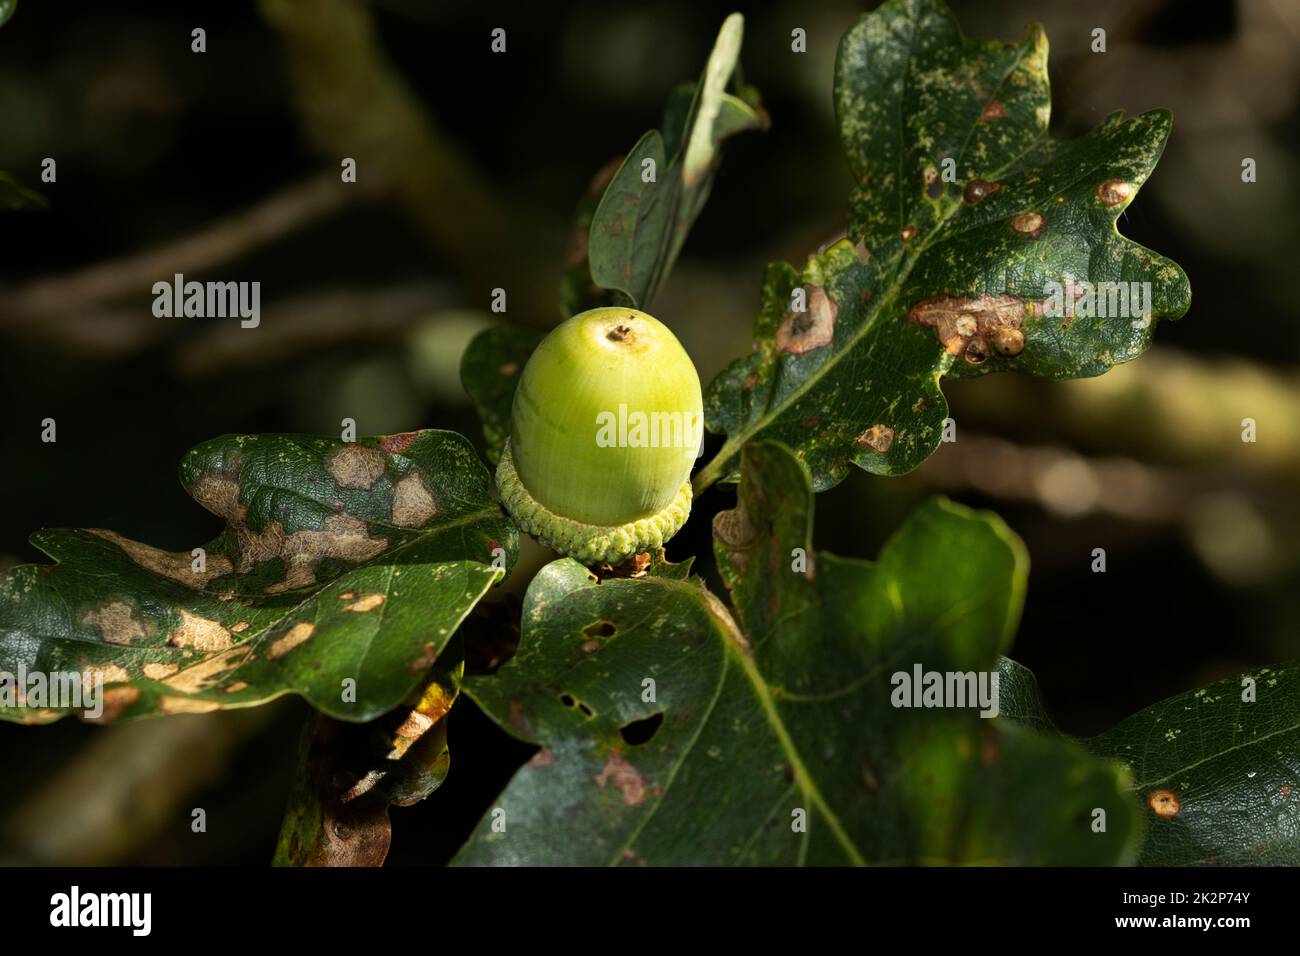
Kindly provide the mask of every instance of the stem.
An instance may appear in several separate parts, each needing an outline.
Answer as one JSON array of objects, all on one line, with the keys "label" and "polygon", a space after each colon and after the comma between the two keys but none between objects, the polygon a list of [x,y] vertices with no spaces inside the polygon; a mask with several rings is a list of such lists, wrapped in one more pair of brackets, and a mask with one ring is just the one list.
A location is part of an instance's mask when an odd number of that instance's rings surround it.
[{"label": "stem", "polygon": [[723,464],[730,462],[738,452],[743,443],[730,436],[719,451],[710,462],[697,472],[692,483],[693,495],[698,496],[722,477],[723,471]]}]

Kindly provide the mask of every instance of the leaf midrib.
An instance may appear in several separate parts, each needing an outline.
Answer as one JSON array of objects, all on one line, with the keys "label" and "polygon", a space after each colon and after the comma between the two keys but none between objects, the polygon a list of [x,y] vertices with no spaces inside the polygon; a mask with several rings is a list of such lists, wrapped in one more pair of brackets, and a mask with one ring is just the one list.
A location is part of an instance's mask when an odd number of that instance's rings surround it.
[{"label": "leaf midrib", "polygon": [[[847,857],[854,865],[866,865],[867,861],[850,837],[805,764],[775,705],[772,695],[750,652],[740,629],[723,602],[700,584],[650,577],[647,582],[684,592],[703,604],[733,661],[739,665],[750,682],[773,734],[794,771],[795,778],[804,794],[821,813]],[[726,672],[726,665],[719,676],[719,694]],[[701,728],[708,721],[701,720]],[[644,826],[644,820],[637,831]]]},{"label": "leaf midrib", "polygon": [[[873,310],[840,350],[835,352],[807,378],[785,396],[774,413],[770,404],[764,414],[727,439],[715,458],[697,474],[694,491],[697,495],[720,478],[724,465],[736,457],[741,447],[755,435],[768,427],[815,385],[819,383],[875,329],[887,306],[893,306],[903,285],[913,269],[943,230],[944,225],[964,206],[959,201],[933,225],[909,259],[905,250],[900,250],[897,258],[903,261],[883,296],[879,297]],[[1040,134],[1029,141],[1028,145],[1002,165],[987,173],[994,177],[1002,175],[1049,136],[1046,123]],[[1027,41],[1000,81],[996,90],[1000,91],[1011,75],[1033,48]],[[977,117],[968,133],[959,160],[963,159],[973,131],[979,121]]]}]

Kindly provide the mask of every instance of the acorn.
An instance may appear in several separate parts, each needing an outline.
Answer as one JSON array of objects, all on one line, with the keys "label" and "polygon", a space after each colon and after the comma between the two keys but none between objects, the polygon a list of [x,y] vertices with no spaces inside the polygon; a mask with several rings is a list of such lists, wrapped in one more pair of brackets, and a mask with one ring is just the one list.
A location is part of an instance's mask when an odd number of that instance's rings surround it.
[{"label": "acorn", "polygon": [[510,434],[496,472],[497,485],[507,510],[521,528],[557,552],[591,564],[617,564],[636,554],[660,548],[686,522],[692,499],[690,476],[704,434],[700,379],[689,356],[669,329],[649,314],[629,308],[599,308],[575,315],[547,334],[527,362],[514,396]]}]

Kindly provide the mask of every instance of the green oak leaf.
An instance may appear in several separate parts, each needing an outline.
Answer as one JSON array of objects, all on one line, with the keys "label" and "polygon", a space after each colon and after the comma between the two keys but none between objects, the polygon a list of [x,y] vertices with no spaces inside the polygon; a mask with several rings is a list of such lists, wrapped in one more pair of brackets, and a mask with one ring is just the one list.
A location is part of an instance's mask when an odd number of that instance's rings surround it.
[{"label": "green oak leaf", "polygon": [[391,842],[389,806],[408,806],[426,798],[444,782],[450,762],[445,718],[458,695],[464,668],[463,643],[459,638],[444,648],[427,679],[396,709],[369,724],[347,724],[317,713],[307,723],[300,743],[299,766],[275,851],[274,866],[378,866],[383,862]]},{"label": "green oak leaf", "polygon": [[707,200],[720,159],[722,142],[746,130],[766,128],[767,119],[751,87],[727,91],[737,67],[743,32],[743,16],[734,13],[724,21],[702,77],[689,96],[678,90],[670,98],[665,117],[665,133],[653,129],[641,138],[616,171],[594,213],[587,232],[587,256],[591,279],[598,288],[620,291],[625,298],[615,304],[647,308],[675,261],[690,229]]},{"label": "green oak leaf", "polygon": [[[428,430],[348,442],[295,435],[225,436],[194,447],[181,462],[180,479],[190,496],[226,522],[226,529],[204,547],[201,566],[191,551],[167,552],[104,530],[43,530],[31,541],[58,563],[18,566],[0,577],[0,672],[101,674],[104,682],[104,719],[252,706],[293,691],[333,718],[360,723],[390,710],[417,686],[468,612],[514,560],[518,534],[492,499],[490,477],[465,438],[451,432]],[[12,694],[1,695],[0,718],[27,722],[57,719],[75,708],[17,706]]]},{"label": "green oak leaf", "polygon": [[10,20],[16,10],[17,4],[17,0],[0,0],[0,26],[2,26]]},{"label": "green oak leaf", "polygon": [[1036,730],[1058,732],[1041,700],[1036,677],[1030,669],[1012,659],[1004,657],[999,660],[999,715]]},{"label": "green oak leaf", "polygon": [[[1123,761],[1132,769],[1134,802],[1147,819],[1147,836],[1139,861],[1143,865],[1300,866],[1300,661],[1260,668],[1163,701],[1132,715],[1107,732],[1083,742],[1090,752]],[[1253,683],[1254,701],[1243,701],[1248,677]]]},{"label": "green oak leaf", "polygon": [[474,405],[483,428],[488,460],[494,465],[498,462],[506,440],[509,436],[514,393],[528,359],[545,334],[539,331],[516,326],[494,326],[481,332],[471,341],[462,357],[460,369],[462,384]]},{"label": "green oak leaf", "polygon": [[1055,378],[1091,377],[1136,357],[1150,345],[1156,318],[1180,318],[1191,303],[1188,279],[1175,263],[1119,235],[1116,222],[1151,173],[1170,131],[1170,113],[1158,110],[1127,119],[1116,112],[1079,140],[1057,141],[1048,136],[1047,41],[1036,24],[1016,43],[967,40],[940,0],[889,0],[850,29],[842,39],[836,68],[835,99],[842,141],[857,184],[850,200],[849,237],[811,256],[802,270],[774,263],[765,276],[753,352],[722,372],[706,393],[706,423],[728,437],[717,457],[697,477],[697,488],[734,477],[740,449],[755,438],[787,442],[810,468],[817,491],[836,485],[854,465],[876,474],[897,475],[915,468],[937,448],[948,411],[939,378],[1008,370]]},{"label": "green oak leaf", "polygon": [[[764,443],[746,448],[739,506],[715,521],[715,551],[737,615],[698,580],[664,575],[601,580],[568,558],[545,566],[526,593],[521,644],[515,656],[491,676],[466,678],[464,689],[504,730],[541,748],[491,804],[506,815],[503,833],[489,812],[455,860],[462,864],[563,864],[1112,863],[1130,855],[1140,816],[1126,798],[1119,766],[1090,756],[1071,742],[964,710],[901,709],[891,705],[892,673],[913,669],[971,671],[994,669],[1018,619],[1027,571],[1023,547],[997,518],[936,499],[916,511],[873,563],[812,550],[812,488],[807,470],[780,445]],[[1109,808],[1106,834],[1091,833],[1090,814],[1095,807]]]}]

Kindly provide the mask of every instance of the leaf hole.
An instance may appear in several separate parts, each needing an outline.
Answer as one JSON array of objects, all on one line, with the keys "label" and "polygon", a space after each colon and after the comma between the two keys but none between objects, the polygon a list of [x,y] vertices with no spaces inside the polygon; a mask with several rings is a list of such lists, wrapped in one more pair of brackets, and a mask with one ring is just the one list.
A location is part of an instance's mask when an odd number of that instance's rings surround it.
[{"label": "leaf hole", "polygon": [[657,732],[663,723],[664,715],[660,712],[632,722],[619,729],[619,733],[624,742],[631,746],[638,746],[649,742]]},{"label": "leaf hole", "polygon": [[617,632],[617,627],[611,622],[602,620],[589,625],[583,629],[583,633],[589,637],[613,637]]}]

